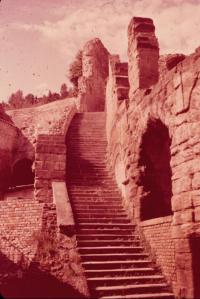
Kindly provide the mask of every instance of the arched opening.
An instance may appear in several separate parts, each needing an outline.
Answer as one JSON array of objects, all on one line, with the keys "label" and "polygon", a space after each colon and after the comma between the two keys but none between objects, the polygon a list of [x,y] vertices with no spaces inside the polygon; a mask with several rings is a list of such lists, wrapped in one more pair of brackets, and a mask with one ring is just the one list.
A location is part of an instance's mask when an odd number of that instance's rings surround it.
[{"label": "arched opening", "polygon": [[171,140],[169,136],[169,132],[167,127],[158,119],[153,120],[149,121],[147,129],[142,138],[141,149],[140,153],[139,166],[141,167],[142,171],[140,179],[140,183],[143,187],[143,192],[141,200],[141,220],[149,219],[166,216],[172,214],[171,207],[172,186],[171,179],[171,173],[170,160],[171,156],[170,149]]},{"label": "arched opening", "polygon": [[33,184],[34,182],[34,173],[32,169],[32,167],[33,161],[32,161],[28,159],[22,159],[15,163],[14,168],[13,166],[12,182],[12,186],[17,186]]}]

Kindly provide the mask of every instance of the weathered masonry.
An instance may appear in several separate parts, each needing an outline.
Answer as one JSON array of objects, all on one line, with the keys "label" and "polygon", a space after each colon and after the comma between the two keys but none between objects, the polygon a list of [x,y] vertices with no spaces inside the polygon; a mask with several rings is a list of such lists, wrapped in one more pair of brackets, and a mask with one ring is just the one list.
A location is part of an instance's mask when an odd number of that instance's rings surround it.
[{"label": "weathered masonry", "polygon": [[[2,267],[0,271],[0,291],[8,297],[21,296],[15,290],[15,283],[23,285],[36,281],[35,289],[39,290],[37,277],[42,283],[44,291],[51,284],[54,297],[63,295],[76,298],[92,297],[101,298],[165,298],[200,298],[199,280],[200,272],[199,250],[200,246],[200,78],[200,52],[198,48],[192,55],[175,54],[159,56],[159,44],[155,34],[155,26],[150,18],[133,17],[128,27],[128,62],[121,62],[118,55],[111,55],[99,39],[94,39],[85,45],[82,54],[82,76],[78,81],[79,94],[77,98],[67,99],[39,107],[10,111],[9,116],[1,110],[0,129],[0,184],[1,194],[0,209],[1,213],[0,230],[0,256]],[[30,297],[28,290],[21,287],[22,294]]]}]

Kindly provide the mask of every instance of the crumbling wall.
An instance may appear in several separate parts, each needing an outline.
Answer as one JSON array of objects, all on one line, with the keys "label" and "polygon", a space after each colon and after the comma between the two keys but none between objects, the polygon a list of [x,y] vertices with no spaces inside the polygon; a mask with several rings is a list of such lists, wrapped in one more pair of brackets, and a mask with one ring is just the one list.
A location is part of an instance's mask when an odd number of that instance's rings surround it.
[{"label": "crumbling wall", "polygon": [[[198,238],[200,229],[199,206],[198,196],[199,192],[199,138],[200,134],[199,125],[200,118],[199,109],[199,99],[200,81],[199,77],[200,55],[199,50],[178,63],[175,67],[167,71],[164,76],[158,77],[158,45],[154,33],[154,27],[152,21],[148,19],[134,18],[131,22],[129,28],[129,76],[130,90],[128,103],[122,100],[115,114],[115,120],[110,127],[108,145],[108,161],[111,168],[115,169],[115,157],[119,155],[123,161],[125,169],[125,195],[124,203],[131,219],[139,225],[141,220],[141,202],[145,195],[145,191],[141,179],[145,170],[140,163],[143,136],[147,131],[149,123],[155,120],[159,120],[168,128],[171,141],[170,150],[171,181],[172,189],[171,203],[173,214],[171,233],[168,237],[174,245],[170,248],[172,256],[174,251],[175,260],[171,259],[171,268],[175,270],[176,276],[173,281],[178,281],[174,287],[176,295],[190,298],[199,296],[194,282],[198,272],[194,272],[192,265],[199,262],[191,250]],[[167,258],[167,252],[160,252],[150,239],[155,256],[159,256],[158,263],[169,280],[170,278],[164,262]],[[158,239],[162,244],[162,225],[157,224]],[[141,43],[137,36],[146,38]]]},{"label": "crumbling wall", "polygon": [[42,298],[52,297],[79,298],[83,298],[88,295],[87,286],[76,247],[76,237],[62,234],[58,231],[56,219],[56,207],[51,203],[39,203],[34,199],[21,199],[11,198],[0,202],[0,211],[2,216],[2,220],[0,224],[0,259],[1,263],[0,276],[0,291],[3,296],[10,298]]},{"label": "crumbling wall", "polygon": [[26,108],[14,110],[9,110],[8,113],[12,119],[14,123],[21,131],[24,135],[29,140],[31,144],[35,144],[37,135],[42,134],[46,134],[54,132],[59,134],[62,127],[71,111],[74,107],[76,103],[76,98],[68,98],[67,99],[56,101],[55,102],[36,107],[30,108]]},{"label": "crumbling wall", "polygon": [[82,55],[82,77],[79,78],[78,85],[78,92],[79,106],[80,104],[79,111],[81,112],[104,111],[105,107],[106,80],[108,76],[108,58],[109,54],[107,50],[103,45],[100,39],[96,38],[88,42],[87,42],[83,48]]},{"label": "crumbling wall", "polygon": [[[13,119],[19,128],[14,127],[20,137],[22,134],[22,139],[19,138],[13,150],[13,161],[29,156],[32,152],[33,147],[33,154],[35,173],[34,196],[25,190],[21,190],[9,192],[0,203],[0,211],[3,216],[0,226],[0,230],[1,240],[0,244],[1,254],[0,259],[4,265],[0,272],[0,290],[7,297],[22,297],[26,298],[31,297],[50,297],[81,298],[88,295],[87,284],[83,273],[77,248],[76,239],[75,235],[68,235],[60,231],[57,222],[57,213],[56,206],[52,198],[52,181],[65,181],[66,155],[65,135],[69,124],[76,111],[76,107],[74,101],[68,99],[40,107],[9,111]],[[32,144],[29,151],[28,144]],[[20,128],[23,132],[21,135]]]}]

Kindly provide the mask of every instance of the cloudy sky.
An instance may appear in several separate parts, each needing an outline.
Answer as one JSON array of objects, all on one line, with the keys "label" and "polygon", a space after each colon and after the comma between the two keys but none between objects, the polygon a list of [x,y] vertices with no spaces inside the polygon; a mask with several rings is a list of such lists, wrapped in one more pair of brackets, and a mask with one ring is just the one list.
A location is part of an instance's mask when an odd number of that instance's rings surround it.
[{"label": "cloudy sky", "polygon": [[78,49],[88,40],[94,37],[99,37],[110,52],[120,54],[122,60],[127,60],[126,56],[127,48],[127,38],[126,34],[128,24],[132,16],[141,16],[152,17],[156,26],[156,33],[159,39],[161,53],[172,53],[176,52],[189,54],[194,51],[194,49],[200,45],[200,0],[79,0],[1,0],[0,5],[0,100],[6,100],[11,93],[19,89],[23,90],[25,94],[31,92],[38,95],[45,93],[50,89],[53,91],[58,91],[62,82],[67,82],[67,67],[72,60]]}]

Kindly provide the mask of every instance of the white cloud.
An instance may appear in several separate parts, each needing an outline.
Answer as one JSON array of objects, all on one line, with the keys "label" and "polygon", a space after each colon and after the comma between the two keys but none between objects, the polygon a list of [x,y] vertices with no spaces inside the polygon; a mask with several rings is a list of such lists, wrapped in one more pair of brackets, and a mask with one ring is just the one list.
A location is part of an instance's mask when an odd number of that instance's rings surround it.
[{"label": "white cloud", "polygon": [[[39,33],[41,37],[52,44],[60,50],[68,59],[72,59],[78,49],[89,39],[96,37],[100,37],[107,48],[114,53],[119,53],[122,57],[126,57],[127,42],[126,35],[128,23],[133,15],[152,17],[156,25],[156,29],[162,52],[183,52],[188,53],[194,50],[198,45],[198,41],[196,37],[200,35],[199,17],[200,13],[200,6],[196,0],[186,2],[182,0],[168,1],[154,0],[156,1],[142,0],[135,1],[129,0],[114,0],[112,1],[101,1],[97,2],[85,1],[84,5],[70,8],[70,6],[62,7],[62,12],[66,10],[65,15],[59,20],[55,22],[46,21],[41,24],[17,24],[16,28],[31,32],[35,32]],[[59,13],[61,12],[59,7]]]},{"label": "white cloud", "polygon": [[38,96],[43,96],[41,95],[47,94],[50,89],[47,83],[44,82],[42,83],[37,86],[36,85],[35,91]]}]

